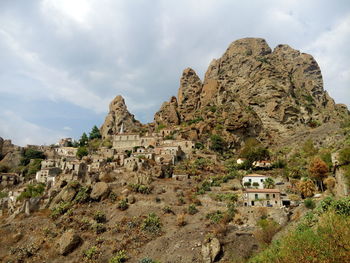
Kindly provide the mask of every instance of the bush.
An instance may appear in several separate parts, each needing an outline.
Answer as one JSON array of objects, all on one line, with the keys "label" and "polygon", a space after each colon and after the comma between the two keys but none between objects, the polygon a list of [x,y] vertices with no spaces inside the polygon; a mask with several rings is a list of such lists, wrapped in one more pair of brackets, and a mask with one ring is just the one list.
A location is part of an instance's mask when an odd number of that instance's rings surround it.
[{"label": "bush", "polygon": [[320,213],[324,213],[330,210],[333,210],[338,214],[346,216],[350,216],[350,197],[347,197],[337,200],[331,197],[327,197],[321,201],[317,209]]},{"label": "bush", "polygon": [[197,213],[198,211],[198,210],[194,204],[190,204],[192,205],[189,205],[188,209],[188,213],[191,215],[193,215]]},{"label": "bush", "polygon": [[94,214],[93,219],[98,223],[104,223],[108,220],[106,220],[106,216],[102,211],[98,211]]},{"label": "bush", "polygon": [[118,207],[121,211],[127,210],[125,209],[128,209],[129,206],[126,199],[124,199],[120,201],[119,200]]},{"label": "bush", "polygon": [[227,145],[223,138],[218,135],[212,135],[210,138],[210,149],[217,152],[222,153],[226,151]]},{"label": "bush", "polygon": [[321,215],[317,221],[315,226],[311,228],[310,227],[298,228],[275,242],[269,247],[250,260],[249,263],[279,263],[283,262],[294,263],[307,263],[322,262],[329,263],[350,262],[350,252],[349,254],[350,242],[349,236],[350,230],[350,218],[336,213],[334,211],[330,211]]},{"label": "bush", "polygon": [[341,165],[349,164],[350,162],[350,147],[345,147],[347,148],[342,149],[339,154],[339,161]]},{"label": "bush", "polygon": [[308,198],[304,200],[304,204],[306,208],[310,209],[314,209],[316,205],[315,206],[315,202],[310,198]]},{"label": "bush", "polygon": [[38,150],[31,148],[27,148],[22,154],[22,159],[20,160],[21,164],[21,165],[25,166],[28,165],[31,159],[45,159],[46,157],[42,151],[38,151]]},{"label": "bush", "polygon": [[83,252],[84,259],[85,258],[89,260],[95,259],[96,255],[97,257],[98,252],[98,248],[95,246],[93,246]]},{"label": "bush", "polygon": [[126,262],[128,258],[128,257],[125,250],[121,250],[117,252],[115,256],[112,257],[109,261],[109,263],[119,263]]},{"label": "bush", "polygon": [[101,223],[96,223],[91,226],[91,228],[97,233],[95,234],[100,234],[106,231],[107,231],[107,229],[105,225]]},{"label": "bush", "polygon": [[217,211],[210,213],[209,212],[206,216],[206,218],[210,220],[214,223],[218,223],[223,219],[224,215],[222,211],[217,210]]},{"label": "bush", "polygon": [[61,201],[59,204],[52,209],[51,210],[51,218],[55,219],[59,217],[59,216],[64,214],[67,213],[72,206],[73,205],[69,202],[65,202]]},{"label": "bush", "polygon": [[79,203],[85,203],[89,201],[90,200],[90,196],[91,188],[90,186],[83,186],[82,188],[81,186],[74,200],[74,202]]},{"label": "bush", "polygon": [[162,209],[165,214],[174,214],[174,213],[170,206],[166,206]]},{"label": "bush", "polygon": [[199,142],[196,142],[195,145],[195,149],[200,149],[198,150],[204,149],[204,147],[203,143]]},{"label": "bush", "polygon": [[25,189],[17,198],[17,200],[21,200],[29,198],[38,197],[42,195],[45,190],[45,184],[41,183],[37,183],[39,184],[29,184]]},{"label": "bush", "polygon": [[8,193],[6,192],[0,191],[0,199],[3,198],[8,197]]},{"label": "bush", "polygon": [[280,229],[280,225],[278,223],[271,219],[260,219],[257,224],[259,228],[254,234],[254,235],[261,244],[267,245],[271,243],[274,236]]},{"label": "bush", "polygon": [[246,187],[250,187],[251,186],[251,182],[247,181],[248,182],[244,182],[244,186]]},{"label": "bush", "polygon": [[150,194],[152,192],[152,188],[149,186],[144,185],[140,184],[129,184],[129,186],[133,192],[144,194]]},{"label": "bush", "polygon": [[160,219],[155,213],[150,213],[147,217],[143,222],[142,227],[141,225],[142,230],[152,233],[157,233],[159,232],[161,228],[161,224]]}]

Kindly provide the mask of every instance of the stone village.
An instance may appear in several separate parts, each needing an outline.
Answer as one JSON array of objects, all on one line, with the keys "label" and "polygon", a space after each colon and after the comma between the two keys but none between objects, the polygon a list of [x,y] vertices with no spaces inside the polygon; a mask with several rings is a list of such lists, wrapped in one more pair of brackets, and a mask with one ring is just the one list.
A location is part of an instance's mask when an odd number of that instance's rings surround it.
[{"label": "stone village", "polygon": [[[195,151],[195,144],[191,140],[175,139],[169,137],[174,129],[164,129],[160,132],[156,132],[142,136],[138,133],[124,132],[122,124],[120,131],[112,136],[112,147],[99,147],[97,151],[81,159],[77,158],[77,148],[67,146],[72,140],[69,138],[62,139],[59,143],[54,146],[40,146],[40,150],[43,150],[49,157],[41,162],[41,169],[36,173],[35,180],[29,182],[43,183],[50,189],[58,183],[76,181],[92,184],[98,181],[105,180],[108,173],[113,172],[120,178],[124,178],[122,175],[133,178],[134,182],[146,184],[151,181],[152,176],[160,177],[164,177],[164,167],[169,167],[174,165],[183,160],[192,158]],[[238,203],[243,207],[273,207],[278,208],[290,206],[291,201],[285,198],[286,194],[281,194],[280,189],[264,189],[264,182],[269,176],[255,174],[247,174],[242,177],[240,199]],[[8,212],[15,212],[15,208],[18,203],[16,199],[24,189],[23,187],[18,190],[9,192],[8,198],[1,199],[1,209],[8,208]],[[20,175],[13,173],[4,173],[0,175],[0,185],[5,186],[16,185],[24,180]],[[188,174],[180,174],[173,171],[167,175],[175,180],[187,180],[191,178]],[[271,161],[260,161],[252,163],[254,167],[258,168],[271,167]],[[23,204],[15,213],[24,212],[29,204]],[[237,165],[242,164],[244,160],[243,158],[237,158]],[[122,182],[125,184],[130,178]],[[33,208],[28,208],[27,213]]]}]

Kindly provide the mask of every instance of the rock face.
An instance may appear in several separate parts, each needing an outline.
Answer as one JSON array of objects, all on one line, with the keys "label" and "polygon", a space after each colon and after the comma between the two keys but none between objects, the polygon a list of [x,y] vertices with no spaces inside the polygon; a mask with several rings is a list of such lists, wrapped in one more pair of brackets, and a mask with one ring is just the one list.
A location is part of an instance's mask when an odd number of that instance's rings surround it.
[{"label": "rock face", "polygon": [[140,122],[136,120],[134,116],[128,111],[124,100],[122,96],[116,96],[109,106],[109,112],[103,124],[100,129],[101,134],[103,138],[110,138],[113,134],[118,133],[123,125],[124,131],[129,132],[137,131],[142,126]]},{"label": "rock face", "polygon": [[77,235],[73,229],[72,229],[70,230],[69,230],[62,235],[59,241],[59,254],[64,255],[66,255],[70,253],[76,248],[79,246],[82,241],[82,240],[78,234]]},{"label": "rock face", "polygon": [[287,45],[279,45],[272,51],[264,39],[256,38],[245,38],[233,42],[228,48],[221,58],[212,61],[207,70],[203,83],[192,69],[185,69],[182,75],[177,100],[174,96],[170,102],[164,103],[160,111],[156,113],[155,118],[156,123],[169,126],[185,122],[201,136],[211,133],[216,133],[225,137],[233,146],[247,137],[258,137],[262,139],[287,137],[296,132],[331,122],[338,122],[341,116],[350,114],[344,105],[336,105],[323,88],[323,82],[320,68],[312,56],[293,49]]}]

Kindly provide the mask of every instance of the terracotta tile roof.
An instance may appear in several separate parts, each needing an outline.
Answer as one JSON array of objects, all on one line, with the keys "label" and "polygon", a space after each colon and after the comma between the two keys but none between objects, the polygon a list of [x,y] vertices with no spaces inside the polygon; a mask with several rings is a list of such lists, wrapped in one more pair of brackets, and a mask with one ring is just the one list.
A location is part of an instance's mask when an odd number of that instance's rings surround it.
[{"label": "terracotta tile roof", "polygon": [[243,176],[245,177],[268,177],[266,175],[254,174],[249,174],[247,175]]},{"label": "terracotta tile roof", "polygon": [[280,193],[280,190],[278,189],[245,189],[245,192],[250,193]]}]

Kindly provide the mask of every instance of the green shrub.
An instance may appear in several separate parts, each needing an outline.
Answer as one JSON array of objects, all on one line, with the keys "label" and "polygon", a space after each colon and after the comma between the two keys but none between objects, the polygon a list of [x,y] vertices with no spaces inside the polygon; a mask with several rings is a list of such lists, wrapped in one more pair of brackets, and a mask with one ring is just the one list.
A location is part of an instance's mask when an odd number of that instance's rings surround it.
[{"label": "green shrub", "polygon": [[92,224],[91,228],[97,233],[95,234],[99,234],[105,232],[107,229],[105,225],[101,223],[95,223],[93,224]]},{"label": "green shrub", "polygon": [[0,191],[0,199],[3,198],[8,197],[8,193],[3,191]]},{"label": "green shrub", "polygon": [[42,195],[45,190],[45,184],[41,183],[37,183],[39,184],[29,184],[25,189],[17,198],[17,200],[21,200],[29,198],[38,197]]},{"label": "green shrub", "polygon": [[206,216],[206,218],[210,220],[214,223],[218,223],[223,219],[224,215],[222,211],[217,210],[217,211],[210,213],[209,212]]},{"label": "green shrub", "polygon": [[204,147],[203,143],[199,142],[196,142],[195,145],[195,149],[200,149],[198,150],[204,149]]},{"label": "green shrub", "polygon": [[194,204],[190,204],[188,208],[188,213],[191,215],[193,215],[197,213],[198,211],[198,210]]},{"label": "green shrub", "polygon": [[195,124],[204,120],[202,117],[198,117],[192,120],[187,121],[187,124],[190,125]]},{"label": "green shrub", "polygon": [[350,252],[349,254],[350,242],[349,236],[350,230],[350,219],[348,216],[340,215],[331,210],[326,213],[322,214],[313,227],[302,227],[290,232],[279,240],[275,241],[266,249],[252,258],[248,263],[279,263],[283,262],[294,263],[305,263],[324,262],[331,263],[350,262]]},{"label": "green shrub", "polygon": [[128,259],[128,257],[125,250],[121,250],[117,252],[115,256],[112,257],[109,261],[109,263],[119,263],[126,262]]},{"label": "green shrub", "polygon": [[88,150],[86,146],[80,146],[77,151],[76,155],[79,159],[83,159],[81,158],[88,155]]},{"label": "green shrub", "polygon": [[227,149],[227,144],[223,138],[221,136],[213,134],[210,138],[210,149],[217,152],[222,153],[224,153]]},{"label": "green shrub", "polygon": [[315,202],[310,198],[308,198],[304,200],[304,204],[306,208],[310,209],[314,209],[316,205],[315,206]]},{"label": "green shrub", "polygon": [[215,195],[214,194],[213,199],[217,201],[222,201],[220,202],[224,201],[235,202],[239,199],[238,198],[237,194],[231,193],[220,193]]},{"label": "green shrub", "polygon": [[74,200],[74,202],[79,203],[85,203],[89,201],[90,200],[90,196],[91,188],[90,186],[81,186]]},{"label": "green shrub", "polygon": [[71,209],[72,205],[70,202],[65,202],[61,201],[60,203],[53,208],[51,210],[51,217],[54,219],[58,218],[59,216],[64,214],[68,212]]},{"label": "green shrub", "polygon": [[155,213],[151,213],[146,217],[148,218],[144,219],[142,226],[141,225],[142,230],[152,233],[157,233],[159,232],[161,228],[161,224],[160,219]]},{"label": "green shrub", "polygon": [[93,219],[98,223],[104,223],[108,220],[106,220],[106,216],[102,211],[98,211],[94,214]]},{"label": "green shrub", "polygon": [[148,186],[141,184],[129,184],[129,186],[133,192],[144,194],[150,194],[152,192],[152,188],[149,186]]},{"label": "green shrub", "polygon": [[165,214],[174,214],[174,213],[170,206],[164,206],[166,207],[162,207],[164,208],[162,209]]},{"label": "green shrub", "polygon": [[98,253],[98,248],[95,246],[93,246],[83,252],[84,259],[85,258],[89,260],[95,259]]},{"label": "green shrub", "polygon": [[38,150],[31,148],[29,148],[22,152],[22,157],[20,161],[21,165],[25,166],[28,165],[31,159],[41,159],[41,160],[46,158],[46,157],[42,151],[38,151]]},{"label": "green shrub", "polygon": [[126,199],[124,199],[120,201],[119,200],[118,207],[121,211],[127,210],[125,209],[128,209],[129,206]]}]

